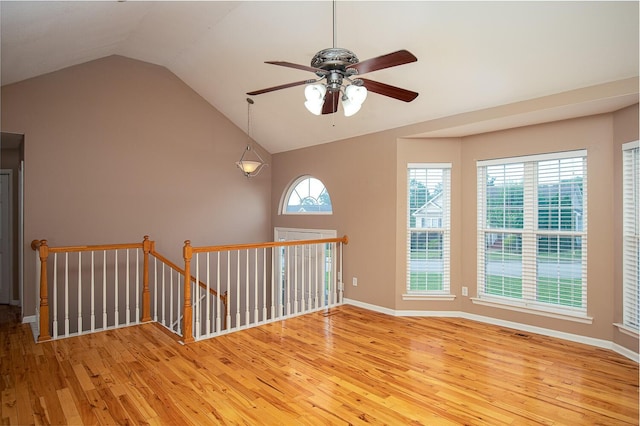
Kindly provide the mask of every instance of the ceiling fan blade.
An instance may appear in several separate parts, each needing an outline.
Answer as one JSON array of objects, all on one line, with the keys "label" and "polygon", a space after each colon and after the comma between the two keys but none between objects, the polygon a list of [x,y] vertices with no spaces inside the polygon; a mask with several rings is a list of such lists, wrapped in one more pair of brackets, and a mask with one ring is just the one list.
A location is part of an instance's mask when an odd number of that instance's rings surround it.
[{"label": "ceiling fan blade", "polygon": [[251,92],[247,92],[247,95],[253,96],[274,91],[306,84],[310,84],[315,82],[316,81],[312,79],[310,80],[306,80],[290,83],[285,84],[268,88],[255,91]]},{"label": "ceiling fan blade", "polygon": [[326,71],[321,69],[303,65],[293,63],[284,61],[267,61],[264,63],[270,64],[287,67],[301,70],[308,71],[315,73],[321,73],[322,75],[326,75],[327,73]]},{"label": "ceiling fan blade", "polygon": [[406,102],[410,102],[414,100],[418,95],[418,93],[383,83],[361,78],[363,82],[364,87],[369,91],[393,98]]},{"label": "ceiling fan blade", "polygon": [[358,74],[362,74],[379,70],[405,64],[417,61],[417,58],[407,50],[400,50],[395,52],[362,61],[346,67],[348,69],[357,69]]},{"label": "ceiling fan blade", "polygon": [[323,107],[322,114],[331,114],[337,112],[338,106],[339,101],[341,94],[340,92],[327,92],[325,96],[325,101]]}]

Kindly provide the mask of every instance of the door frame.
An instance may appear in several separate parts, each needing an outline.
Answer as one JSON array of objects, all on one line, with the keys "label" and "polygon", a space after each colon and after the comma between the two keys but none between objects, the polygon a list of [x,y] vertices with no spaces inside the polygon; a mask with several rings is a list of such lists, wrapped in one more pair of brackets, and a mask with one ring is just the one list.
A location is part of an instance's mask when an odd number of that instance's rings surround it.
[{"label": "door frame", "polygon": [[13,298],[14,265],[13,262],[13,221],[14,221],[13,214],[13,169],[0,169],[0,175],[8,175],[8,197],[7,201],[8,221],[8,227],[7,244],[8,252],[7,252],[9,268],[8,275],[9,279],[8,304],[15,304],[16,302]]}]

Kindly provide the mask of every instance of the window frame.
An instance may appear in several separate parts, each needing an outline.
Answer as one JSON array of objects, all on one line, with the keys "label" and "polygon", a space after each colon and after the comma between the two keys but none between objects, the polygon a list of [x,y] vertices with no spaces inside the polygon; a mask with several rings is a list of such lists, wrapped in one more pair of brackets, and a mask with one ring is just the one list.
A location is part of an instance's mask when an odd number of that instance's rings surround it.
[{"label": "window frame", "polygon": [[[333,215],[333,207],[331,197],[325,184],[319,179],[310,175],[302,175],[291,182],[283,194],[280,210],[280,215]],[[329,201],[330,211],[302,211],[292,212],[287,210],[291,196],[298,186],[305,181],[312,179],[318,181],[324,189],[319,193],[326,192]]]},{"label": "window frame", "polygon": [[[477,161],[477,295],[472,301],[479,304],[587,323],[592,323],[592,318],[588,316],[587,281],[587,167],[588,159],[586,150],[577,150],[542,154]],[[558,228],[546,229],[539,223],[540,201],[538,191],[540,186],[539,173],[540,177],[544,176],[540,166],[543,162],[568,160],[581,157],[582,175],[582,191],[581,195],[582,207],[582,229],[562,230],[559,222]],[[562,303],[540,301],[539,291],[542,286],[538,271],[541,257],[539,253],[541,238],[557,237],[559,241],[564,238],[579,238],[581,246],[579,262],[580,266],[580,289],[581,307],[569,306]],[[517,165],[522,164],[523,171],[522,176],[523,200],[522,205],[523,225],[510,228],[491,227],[487,222],[487,168],[491,166]],[[514,296],[492,294],[486,291],[486,236],[490,233],[520,234],[521,254],[520,278],[521,284],[521,294]],[[556,262],[561,265],[560,253]],[[558,215],[562,210],[558,203]],[[558,279],[558,292],[560,287],[560,279]],[[557,184],[563,184],[560,179]]]},{"label": "window frame", "polygon": [[622,144],[622,259],[622,303],[623,307],[622,322],[615,324],[621,331],[637,338],[640,333],[640,274],[640,220],[638,216],[640,212],[640,160],[639,141]]},{"label": "window frame", "polygon": [[[451,294],[450,264],[451,242],[451,175],[452,163],[408,163],[406,174],[406,207],[407,211],[405,219],[406,241],[405,291],[402,296],[404,300],[443,300],[450,301],[455,299],[455,295]],[[442,235],[442,266],[443,270],[442,289],[434,290],[419,290],[411,289],[411,273],[412,233],[416,232],[437,233]],[[438,220],[442,222],[440,227],[423,226],[417,227],[411,227],[412,208],[411,203],[411,186],[412,172],[416,169],[424,170],[426,175],[428,170],[442,170],[442,201],[443,216]],[[430,222],[434,218],[427,218],[426,222]]]}]

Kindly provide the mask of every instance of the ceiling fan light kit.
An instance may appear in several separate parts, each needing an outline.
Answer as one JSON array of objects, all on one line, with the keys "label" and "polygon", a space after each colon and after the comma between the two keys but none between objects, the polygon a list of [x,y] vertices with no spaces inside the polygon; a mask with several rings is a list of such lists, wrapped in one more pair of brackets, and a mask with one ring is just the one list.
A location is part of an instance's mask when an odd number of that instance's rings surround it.
[{"label": "ceiling fan light kit", "polygon": [[417,97],[419,93],[382,83],[356,77],[362,74],[409,63],[418,61],[416,57],[407,50],[401,50],[360,62],[357,56],[352,51],[336,47],[335,36],[335,0],[333,7],[334,47],[321,50],[315,54],[308,66],[282,61],[268,61],[264,63],[313,72],[316,76],[317,80],[305,80],[276,86],[246,93],[252,96],[301,85],[305,85],[305,107],[315,115],[335,113],[341,100],[345,116],[352,116],[360,110],[369,91],[406,102],[411,102]]}]

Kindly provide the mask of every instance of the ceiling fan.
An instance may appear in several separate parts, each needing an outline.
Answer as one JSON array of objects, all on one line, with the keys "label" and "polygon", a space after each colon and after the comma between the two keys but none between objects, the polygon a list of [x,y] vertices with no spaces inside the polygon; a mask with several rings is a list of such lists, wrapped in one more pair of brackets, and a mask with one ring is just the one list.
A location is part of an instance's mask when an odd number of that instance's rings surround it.
[{"label": "ceiling fan", "polygon": [[336,113],[341,99],[345,116],[351,116],[357,112],[366,98],[368,91],[410,103],[417,97],[419,93],[390,85],[358,77],[362,74],[418,61],[416,57],[407,50],[401,50],[362,61],[357,58],[356,54],[349,50],[336,47],[336,0],[333,0],[333,47],[321,50],[313,57],[309,66],[302,65],[284,61],[268,61],[264,63],[292,68],[315,73],[317,79],[309,79],[276,86],[246,93],[252,96],[306,84],[305,93],[306,100],[305,105],[309,111],[317,115]]}]

